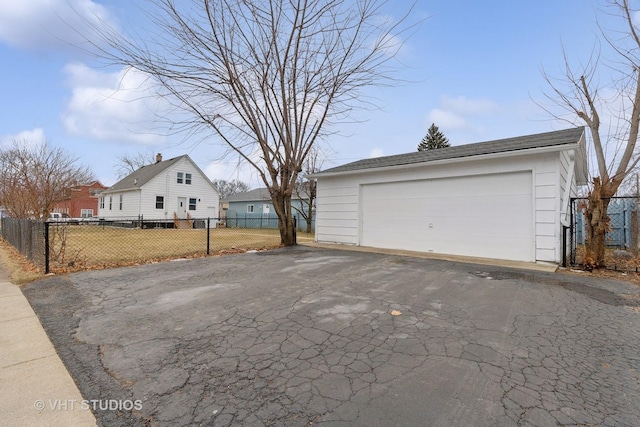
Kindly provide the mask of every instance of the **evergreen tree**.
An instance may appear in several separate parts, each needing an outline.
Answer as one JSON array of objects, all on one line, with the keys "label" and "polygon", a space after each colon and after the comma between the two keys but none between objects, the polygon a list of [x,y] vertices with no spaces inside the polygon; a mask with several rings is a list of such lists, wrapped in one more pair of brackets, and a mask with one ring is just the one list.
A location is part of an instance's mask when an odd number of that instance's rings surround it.
[{"label": "evergreen tree", "polygon": [[450,146],[448,139],[444,135],[438,128],[434,123],[429,128],[427,133],[418,146],[418,151],[425,151],[433,149],[448,147]]}]

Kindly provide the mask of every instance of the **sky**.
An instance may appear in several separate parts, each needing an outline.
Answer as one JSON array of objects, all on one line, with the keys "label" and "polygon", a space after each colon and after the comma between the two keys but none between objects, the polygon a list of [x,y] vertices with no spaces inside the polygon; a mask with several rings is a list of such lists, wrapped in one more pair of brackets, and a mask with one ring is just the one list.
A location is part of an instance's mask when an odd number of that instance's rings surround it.
[{"label": "sky", "polygon": [[[409,20],[420,23],[405,40],[400,52],[395,84],[390,87],[372,88],[368,93],[376,99],[377,108],[357,111],[358,122],[336,127],[337,134],[323,142],[326,168],[365,158],[413,152],[433,122],[454,145],[527,135],[567,128],[572,124],[555,119],[538,105],[550,104],[543,94],[550,91],[541,71],[561,78],[564,64],[563,46],[571,63],[582,64],[587,62],[599,32],[597,20],[605,27],[620,25],[602,12],[605,0],[417,0]],[[256,174],[232,156],[225,156],[226,146],[214,137],[196,143],[183,135],[166,135],[154,125],[154,112],[162,107],[162,101],[146,95],[150,89],[143,75],[103,63],[84,49],[87,39],[93,40],[91,24],[107,23],[124,34],[141,34],[138,25],[142,0],[0,0],[0,146],[5,146],[16,138],[63,148],[77,158],[79,163],[90,167],[101,182],[109,187],[116,182],[118,158],[127,155],[162,153],[165,159],[188,153],[210,179],[240,179],[254,188],[262,186]],[[410,3],[400,0],[391,3],[390,16],[407,7]]]}]

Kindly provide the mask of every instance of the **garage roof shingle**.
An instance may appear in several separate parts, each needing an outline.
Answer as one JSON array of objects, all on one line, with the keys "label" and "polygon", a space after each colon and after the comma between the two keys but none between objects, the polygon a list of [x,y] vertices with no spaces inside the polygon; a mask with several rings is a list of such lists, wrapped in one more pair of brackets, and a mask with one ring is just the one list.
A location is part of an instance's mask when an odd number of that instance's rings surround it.
[{"label": "garage roof shingle", "polygon": [[472,156],[493,154],[538,148],[575,144],[579,142],[584,132],[584,126],[569,129],[544,133],[497,140],[456,146],[425,151],[396,155],[365,159],[328,169],[313,175],[318,175],[404,165],[429,162],[440,160],[470,157]]}]

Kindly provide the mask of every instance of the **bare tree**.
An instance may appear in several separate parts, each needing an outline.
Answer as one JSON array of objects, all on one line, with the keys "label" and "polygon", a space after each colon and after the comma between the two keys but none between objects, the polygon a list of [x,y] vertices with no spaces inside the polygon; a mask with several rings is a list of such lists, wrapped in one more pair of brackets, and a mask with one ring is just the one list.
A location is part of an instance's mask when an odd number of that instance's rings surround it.
[{"label": "bare tree", "polygon": [[118,157],[115,165],[118,179],[121,179],[137,170],[143,166],[155,163],[156,159],[154,151],[151,151],[145,152],[139,152],[135,154],[125,154]]},{"label": "bare tree", "polygon": [[294,208],[302,217],[306,222],[306,232],[311,234],[312,230],[312,221],[314,217],[316,209],[315,202],[317,195],[317,180],[307,178],[308,175],[315,173],[320,172],[324,159],[322,153],[317,146],[314,146],[307,157],[303,166],[302,176],[299,174],[294,191],[295,198],[300,201],[301,208]]},{"label": "bare tree", "polygon": [[74,185],[88,183],[95,180],[93,173],[86,167],[78,166],[75,158],[61,148],[54,148],[46,144],[36,144],[23,140],[13,140],[11,145],[6,148],[0,150],[0,204],[8,211],[9,215],[18,218],[30,218],[47,217],[57,202],[64,199],[66,189]]},{"label": "bare tree", "polygon": [[224,200],[233,195],[236,194],[249,191],[249,185],[241,181],[237,180],[232,180],[228,181],[224,180],[212,180],[214,186],[218,189],[219,195],[221,200]]},{"label": "bare tree", "polygon": [[[587,235],[585,264],[592,269],[605,266],[605,238],[610,225],[607,210],[609,202],[629,173],[634,170],[640,159],[635,150],[640,126],[640,38],[633,17],[637,11],[631,8],[629,0],[607,0],[608,5],[614,9],[613,15],[623,20],[623,30],[607,31],[601,27],[601,34],[614,53],[613,64],[605,64],[596,49],[589,62],[577,72],[572,69],[566,51],[564,55],[565,73],[561,79],[552,79],[547,73],[543,74],[553,91],[547,97],[568,114],[564,116],[554,115],[571,122],[582,121],[589,129],[597,165],[597,176],[593,177],[590,185],[585,212]],[[601,117],[611,115],[611,123],[605,124],[605,130],[601,126]],[[608,86],[600,84],[599,77],[609,75]],[[606,66],[606,73],[598,74]],[[604,93],[615,94],[609,96]]]},{"label": "bare tree", "polygon": [[173,0],[150,0],[153,6],[151,17],[155,30],[152,36],[144,40],[119,35],[115,30],[102,30],[109,47],[101,49],[102,56],[111,62],[142,71],[156,81],[167,98],[180,111],[187,112],[189,119],[175,126],[184,127],[194,134],[205,129],[220,138],[228,147],[255,168],[268,189],[278,218],[282,245],[294,245],[293,214],[290,202],[297,178],[314,143],[330,134],[330,126],[350,119],[352,109],[367,106],[362,89],[392,82],[391,61],[401,46],[400,37],[411,27],[405,25],[410,10],[396,21],[383,14],[384,0],[199,0],[177,2]]}]

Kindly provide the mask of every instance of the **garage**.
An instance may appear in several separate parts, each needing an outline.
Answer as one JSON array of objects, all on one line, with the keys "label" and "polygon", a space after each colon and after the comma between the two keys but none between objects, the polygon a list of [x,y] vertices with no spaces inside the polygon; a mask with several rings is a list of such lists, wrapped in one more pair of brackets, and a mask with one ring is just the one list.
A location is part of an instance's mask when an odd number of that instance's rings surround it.
[{"label": "garage", "polygon": [[374,247],[470,256],[482,255],[489,258],[532,261],[534,257],[534,240],[532,222],[532,180],[531,171],[511,173],[363,185],[361,211],[361,245]]},{"label": "garage", "polygon": [[559,263],[563,253],[563,234],[568,223],[570,200],[587,181],[587,168],[584,127],[537,134],[361,160],[332,168],[309,176],[317,180],[316,242],[331,243],[472,257],[531,262],[541,261]]}]

